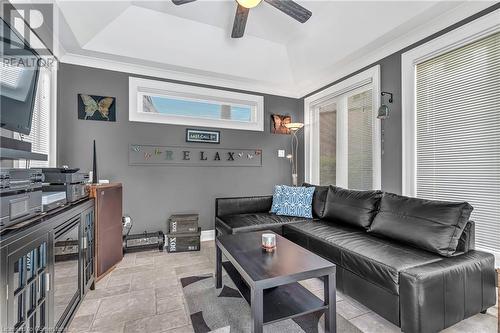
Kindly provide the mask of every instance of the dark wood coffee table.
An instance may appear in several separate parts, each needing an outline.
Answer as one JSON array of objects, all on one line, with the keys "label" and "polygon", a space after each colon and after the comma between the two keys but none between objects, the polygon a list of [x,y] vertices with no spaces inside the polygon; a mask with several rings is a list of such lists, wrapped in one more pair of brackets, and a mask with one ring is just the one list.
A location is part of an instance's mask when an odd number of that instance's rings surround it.
[{"label": "dark wood coffee table", "polygon": [[[218,236],[216,240],[216,288],[222,288],[222,266],[251,307],[252,325],[252,332],[259,333],[263,331],[263,325],[318,311],[325,311],[325,332],[336,333],[336,306],[335,265],[277,234],[277,247],[274,252],[268,253],[261,249],[261,233],[272,233],[268,231]],[[316,277],[324,278],[324,302],[297,282]],[[229,260],[222,263],[222,253]]]}]

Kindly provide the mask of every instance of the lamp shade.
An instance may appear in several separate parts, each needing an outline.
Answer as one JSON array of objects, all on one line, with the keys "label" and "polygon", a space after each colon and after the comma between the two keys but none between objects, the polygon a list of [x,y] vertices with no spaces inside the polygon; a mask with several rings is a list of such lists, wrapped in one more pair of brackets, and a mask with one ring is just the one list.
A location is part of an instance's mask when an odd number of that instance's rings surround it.
[{"label": "lamp shade", "polygon": [[284,124],[284,126],[292,131],[296,131],[302,128],[304,125],[305,124],[301,123],[295,122],[297,123],[290,123]]}]

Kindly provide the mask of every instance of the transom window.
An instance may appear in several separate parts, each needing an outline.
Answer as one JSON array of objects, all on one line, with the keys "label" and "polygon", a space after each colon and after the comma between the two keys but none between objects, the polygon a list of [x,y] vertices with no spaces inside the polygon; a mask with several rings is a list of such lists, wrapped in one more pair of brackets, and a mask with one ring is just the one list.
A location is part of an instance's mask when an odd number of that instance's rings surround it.
[{"label": "transom window", "polygon": [[263,96],[246,94],[214,89],[191,86],[160,81],[140,79],[131,77],[129,83],[130,100],[129,117],[130,121],[137,121],[181,125],[263,131]]}]

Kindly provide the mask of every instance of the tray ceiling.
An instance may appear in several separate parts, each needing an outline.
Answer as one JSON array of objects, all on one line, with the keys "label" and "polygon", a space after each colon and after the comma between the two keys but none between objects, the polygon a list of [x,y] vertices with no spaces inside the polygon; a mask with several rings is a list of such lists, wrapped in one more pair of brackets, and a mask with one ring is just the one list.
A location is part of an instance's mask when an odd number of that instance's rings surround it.
[{"label": "tray ceiling", "polygon": [[296,97],[300,97],[346,74],[369,64],[370,58],[385,54],[395,47],[396,41],[403,47],[423,33],[433,33],[432,29],[441,29],[440,24],[449,24],[489,6],[490,2],[391,1],[297,1],[314,13],[306,24],[300,24],[264,2],[251,10],[244,38],[231,40],[230,35],[236,7],[235,1],[209,1],[200,0],[178,7],[169,1],[56,1],[59,10],[57,35],[61,46],[60,61],[129,71],[151,75],[157,72],[159,76]]}]

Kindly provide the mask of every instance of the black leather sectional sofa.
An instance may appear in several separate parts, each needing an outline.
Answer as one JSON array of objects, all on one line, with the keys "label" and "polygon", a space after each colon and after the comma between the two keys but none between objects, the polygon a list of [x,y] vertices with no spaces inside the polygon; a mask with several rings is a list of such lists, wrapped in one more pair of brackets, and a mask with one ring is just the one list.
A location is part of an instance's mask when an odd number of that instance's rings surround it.
[{"label": "black leather sectional sofa", "polygon": [[495,284],[494,255],[474,250],[474,223],[468,219],[472,210],[470,204],[423,200],[377,191],[352,191],[333,186],[317,186],[313,198],[313,219],[279,216],[269,213],[272,203],[272,196],[225,198],[216,199],[216,234],[229,234],[262,230],[272,230],[319,255],[337,264],[337,288],[398,326],[405,332],[436,332],[495,305]]}]

